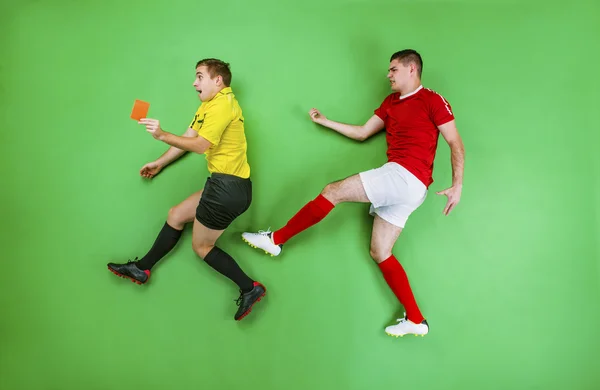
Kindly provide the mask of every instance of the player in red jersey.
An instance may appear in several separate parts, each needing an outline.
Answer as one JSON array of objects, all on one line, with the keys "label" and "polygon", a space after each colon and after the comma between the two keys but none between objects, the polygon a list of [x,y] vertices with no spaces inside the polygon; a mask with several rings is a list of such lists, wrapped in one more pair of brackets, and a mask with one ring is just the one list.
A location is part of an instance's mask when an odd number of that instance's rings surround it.
[{"label": "player in red jersey", "polygon": [[429,327],[416,302],[404,269],[392,253],[392,249],[401,233],[410,214],[424,202],[433,181],[432,176],[433,166],[440,132],[451,149],[452,186],[436,194],[447,196],[447,202],[442,214],[448,215],[460,201],[463,180],[464,146],[456,126],[451,106],[440,94],[423,87],[421,80],[423,64],[420,54],[414,50],[408,49],[394,53],[391,58],[388,76],[393,91],[374,112],[373,116],[362,126],[344,124],[330,120],[314,108],[310,111],[311,120],[354,140],[363,141],[385,128],[386,132],[388,161],[383,166],[354,175],[342,180],[328,184],[318,196],[309,202],[279,230],[254,233],[245,232],[242,236],[252,247],[257,247],[274,256],[281,254],[283,244],[299,233],[319,222],[338,204],[344,202],[358,202],[371,203],[370,212],[374,217],[370,251],[371,256],[377,263],[387,283],[405,309],[405,316],[394,325],[385,328],[386,333],[393,336],[402,336],[406,334],[424,335],[429,332]]}]

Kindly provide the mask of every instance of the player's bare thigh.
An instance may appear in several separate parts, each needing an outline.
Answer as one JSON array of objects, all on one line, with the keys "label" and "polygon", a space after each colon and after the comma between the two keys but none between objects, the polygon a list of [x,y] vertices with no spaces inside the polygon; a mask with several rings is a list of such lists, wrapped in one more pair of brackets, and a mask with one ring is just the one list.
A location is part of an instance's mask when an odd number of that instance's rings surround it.
[{"label": "player's bare thigh", "polygon": [[375,215],[373,225],[370,251],[371,256],[378,264],[388,259],[392,254],[392,250],[403,229],[386,221],[377,215]]},{"label": "player's bare thigh", "polygon": [[170,226],[178,230],[182,230],[186,223],[194,222],[197,207],[199,203],[203,190],[197,191],[199,192],[194,193],[177,205],[173,207],[169,210],[167,221]]},{"label": "player's bare thigh", "polygon": [[336,205],[343,202],[357,202],[368,203],[370,202],[364,189],[362,181],[359,175],[356,174],[345,179],[328,184],[321,193],[321,194],[333,204]]},{"label": "player's bare thigh", "polygon": [[225,230],[217,230],[211,229],[205,226],[196,219],[194,217],[193,234],[192,245],[195,252],[198,256],[204,259],[206,256],[212,249],[214,247],[217,240],[222,234]]}]

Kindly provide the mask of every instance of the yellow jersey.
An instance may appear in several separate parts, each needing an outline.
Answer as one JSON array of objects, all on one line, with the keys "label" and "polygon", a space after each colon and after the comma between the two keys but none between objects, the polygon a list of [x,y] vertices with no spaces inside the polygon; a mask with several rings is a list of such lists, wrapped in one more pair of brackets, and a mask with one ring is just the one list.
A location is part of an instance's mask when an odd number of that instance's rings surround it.
[{"label": "yellow jersey", "polygon": [[197,111],[190,125],[199,135],[209,141],[212,145],[205,153],[209,172],[227,174],[249,179],[250,173],[250,168],[247,158],[247,147],[242,110],[230,87],[225,87],[216,96],[209,101],[203,102]]}]

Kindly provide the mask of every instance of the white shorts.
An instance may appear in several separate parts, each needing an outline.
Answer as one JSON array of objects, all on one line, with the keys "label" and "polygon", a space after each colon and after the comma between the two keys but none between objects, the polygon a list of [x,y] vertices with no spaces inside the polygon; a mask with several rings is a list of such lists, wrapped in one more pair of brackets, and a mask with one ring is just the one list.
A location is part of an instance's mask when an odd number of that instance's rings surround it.
[{"label": "white shorts", "polygon": [[400,228],[404,228],[407,220],[411,213],[417,209],[424,201],[427,195],[428,191],[425,185],[410,172],[399,164],[393,162],[389,162],[378,168],[359,173],[364,188],[371,205],[369,213],[374,216],[376,214],[386,221]]}]

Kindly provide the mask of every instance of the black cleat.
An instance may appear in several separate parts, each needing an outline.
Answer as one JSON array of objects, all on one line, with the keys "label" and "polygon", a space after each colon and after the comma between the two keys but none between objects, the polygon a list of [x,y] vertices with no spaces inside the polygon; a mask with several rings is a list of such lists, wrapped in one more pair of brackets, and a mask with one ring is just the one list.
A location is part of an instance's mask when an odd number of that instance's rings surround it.
[{"label": "black cleat", "polygon": [[150,270],[142,270],[137,267],[134,261],[129,261],[124,264],[108,263],[108,269],[117,276],[130,279],[133,282],[141,285],[147,282],[150,277]]},{"label": "black cleat", "polygon": [[254,286],[252,290],[246,293],[242,293],[240,290],[240,297],[236,300],[236,304],[240,307],[239,308],[234,317],[237,322],[242,319],[250,313],[254,304],[257,302],[259,302],[266,293],[266,288],[261,284],[257,282],[254,282]]}]

